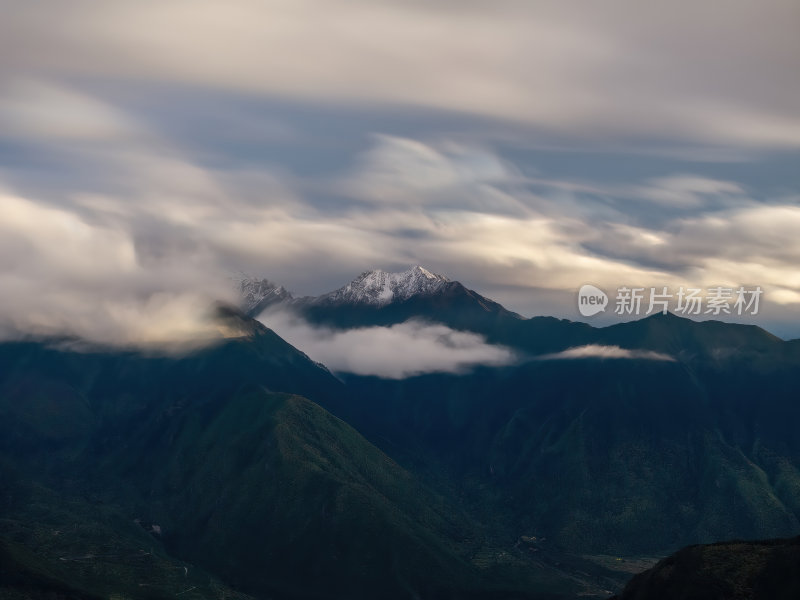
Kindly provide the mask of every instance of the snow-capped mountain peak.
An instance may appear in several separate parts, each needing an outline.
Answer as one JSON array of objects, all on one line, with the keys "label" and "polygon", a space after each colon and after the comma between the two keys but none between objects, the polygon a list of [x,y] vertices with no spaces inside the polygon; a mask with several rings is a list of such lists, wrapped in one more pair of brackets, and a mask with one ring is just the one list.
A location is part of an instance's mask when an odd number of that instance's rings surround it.
[{"label": "snow-capped mountain peak", "polygon": [[292,299],[292,295],[282,286],[276,284],[267,279],[261,279],[255,278],[242,274],[237,280],[238,285],[241,298],[241,307],[243,311],[249,314],[255,314],[272,304],[285,301]]},{"label": "snow-capped mountain peak", "polygon": [[434,294],[452,283],[447,277],[436,274],[420,266],[414,266],[405,271],[392,273],[381,270],[366,271],[346,285],[334,291],[315,297],[294,298],[284,287],[278,285],[267,279],[260,279],[241,274],[234,281],[240,293],[240,307],[246,314],[257,315],[270,306],[281,304],[295,309],[323,305],[357,305],[378,307],[406,300],[414,296]]},{"label": "snow-capped mountain peak", "polygon": [[405,271],[397,273],[391,273],[381,270],[374,270],[365,272],[351,282],[339,289],[332,292],[316,298],[314,303],[335,303],[362,304],[380,306],[393,302],[405,300],[417,295],[426,295],[434,293],[440,290],[450,282],[448,278],[431,272],[420,266],[415,266]]}]

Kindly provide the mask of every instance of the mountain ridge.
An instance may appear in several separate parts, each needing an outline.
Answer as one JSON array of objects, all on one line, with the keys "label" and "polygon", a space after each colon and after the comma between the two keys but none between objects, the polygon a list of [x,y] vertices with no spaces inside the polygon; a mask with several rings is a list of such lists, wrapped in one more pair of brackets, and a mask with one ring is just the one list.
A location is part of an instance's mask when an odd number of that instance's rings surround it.
[{"label": "mountain ridge", "polygon": [[793,600],[800,596],[800,574],[797,569],[800,559],[800,536],[789,539],[751,540],[736,540],[686,547],[658,562],[655,566],[633,577],[621,594],[608,600]]},{"label": "mountain ridge", "polygon": [[[688,351],[679,361],[625,360],[534,360],[501,368],[481,367],[465,374],[431,374],[395,381],[369,377],[336,377],[264,325],[229,307],[220,307],[218,318],[239,335],[183,356],[153,356],[132,352],[77,353],[32,342],[0,343],[0,471],[17,498],[26,499],[13,476],[5,477],[4,464],[13,463],[21,473],[35,472],[56,489],[38,504],[51,508],[64,487],[94,481],[76,502],[78,516],[93,512],[99,504],[114,504],[128,519],[159,524],[165,547],[245,590],[268,592],[278,587],[289,597],[325,597],[323,592],[293,594],[307,584],[276,569],[273,582],[251,579],[257,567],[251,555],[261,544],[247,518],[258,513],[262,534],[287,541],[285,546],[269,544],[276,557],[290,551],[320,562],[344,594],[372,544],[394,539],[404,573],[418,569],[411,554],[456,547],[442,566],[467,588],[480,584],[484,598],[519,597],[545,589],[540,575],[549,569],[560,580],[566,555],[590,552],[624,555],[662,554],[694,541],[793,534],[800,523],[800,448],[793,428],[798,419],[796,362],[774,362],[771,347],[784,344],[760,329],[660,315],[605,330],[549,318],[512,319],[490,304],[481,307],[462,285],[451,281],[443,292],[386,305],[351,307],[355,317],[396,319],[420,312],[483,328],[498,338],[515,334],[532,347],[596,340],[632,347],[684,345]],[[403,534],[422,511],[407,477],[446,500],[439,515],[467,514],[453,537],[447,524],[433,538],[419,529]],[[23,535],[13,523],[34,524],[39,517],[20,501],[5,537]],[[321,542],[310,522],[324,529],[338,513],[338,534]],[[713,352],[721,343],[739,348],[723,361]],[[434,598],[442,578],[417,581]],[[206,562],[197,548],[225,548]],[[352,518],[366,505],[374,518],[367,522]],[[341,578],[328,551],[345,559]],[[297,485],[296,494],[282,495],[277,485]],[[339,545],[342,537],[352,537],[359,549]],[[250,566],[242,571],[230,560],[237,555]],[[745,352],[751,336],[764,349]],[[483,550],[475,537],[492,536]],[[390,551],[378,569],[394,562]],[[359,475],[366,454],[371,468]],[[566,591],[562,580],[549,589]],[[572,562],[579,573],[594,572]]]},{"label": "mountain ridge", "polygon": [[[289,309],[313,325],[341,330],[375,326],[391,326],[413,319],[441,323],[451,328],[480,334],[490,343],[511,347],[518,351],[538,355],[560,352],[576,346],[601,345],[633,350],[641,349],[668,354],[680,360],[698,358],[711,361],[727,360],[732,353],[744,353],[765,364],[770,360],[800,360],[800,342],[783,340],[754,324],[724,322],[716,319],[697,321],[673,313],[648,315],[638,319],[599,327],[585,322],[544,316],[524,317],[456,281],[416,266],[399,273],[389,273],[379,270],[366,271],[345,286],[319,296],[293,297],[275,284],[266,285],[264,298],[254,304],[248,298],[243,300],[245,310],[251,317],[268,307]],[[248,313],[246,305],[255,306]]]},{"label": "mountain ridge", "polygon": [[[259,312],[275,304],[284,304],[293,307],[352,305],[364,308],[381,308],[391,304],[405,302],[417,297],[433,296],[440,292],[456,289],[462,289],[483,304],[501,305],[454,281],[443,275],[434,273],[419,265],[414,265],[404,271],[392,272],[376,269],[364,271],[348,283],[334,290],[315,296],[296,297],[282,286],[266,278],[261,279],[240,273],[237,286],[240,294],[240,307],[248,316],[258,316]],[[516,314],[504,308],[502,309],[510,314]]]},{"label": "mountain ridge", "polygon": [[[7,488],[0,497],[0,547],[7,538],[22,546],[10,568],[11,586],[20,572],[45,590],[59,586],[84,592],[103,591],[102,598],[119,591],[132,598],[172,597],[189,589],[205,570],[227,584],[260,597],[312,600],[331,597],[370,598],[563,598],[587,586],[566,573],[529,560],[504,541],[484,541],[486,528],[473,521],[452,498],[444,498],[324,406],[348,404],[343,384],[261,324],[252,322],[252,333],[182,357],[154,357],[139,353],[76,353],[33,342],[0,343],[0,474]],[[160,586],[144,568],[154,559],[144,552],[151,544],[166,576]],[[125,570],[116,557],[135,555],[136,568]],[[29,550],[42,560],[25,571]],[[185,596],[194,599],[222,596],[198,591]],[[52,565],[63,567],[52,581],[46,577]],[[307,577],[308,565],[315,567],[318,577]],[[0,596],[6,582],[0,564]],[[182,588],[184,565],[191,574]],[[316,401],[296,395],[302,390]]]}]

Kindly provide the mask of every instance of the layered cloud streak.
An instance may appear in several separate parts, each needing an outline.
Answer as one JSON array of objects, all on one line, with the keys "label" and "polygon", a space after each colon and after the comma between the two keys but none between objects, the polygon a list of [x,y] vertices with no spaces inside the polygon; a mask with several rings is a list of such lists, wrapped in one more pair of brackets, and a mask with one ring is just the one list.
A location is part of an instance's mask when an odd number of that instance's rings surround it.
[{"label": "layered cloud streak", "polygon": [[602,135],[672,136],[696,141],[796,148],[800,145],[800,120],[797,113],[798,6],[794,1],[773,0],[756,4],[710,0],[701,5],[683,0],[661,7],[629,0],[577,5],[553,1],[528,3],[506,0],[488,4],[473,2],[393,2],[294,0],[221,3],[204,0],[145,0],[111,3],[98,0],[68,0],[53,4],[7,0],[0,29],[0,70],[47,79],[67,77],[145,83],[171,83],[236,93],[288,97],[301,100],[421,107],[513,121],[563,132]]},{"label": "layered cloud streak", "polygon": [[473,333],[457,331],[443,325],[412,320],[388,327],[370,327],[341,331],[312,326],[289,311],[272,311],[259,316],[259,320],[295,346],[302,349],[313,359],[324,364],[333,371],[398,379],[420,374],[439,372],[459,373],[479,365],[498,366],[510,364],[516,360],[514,352],[505,347],[488,344],[482,336]]},{"label": "layered cloud streak", "polygon": [[[66,333],[105,343],[162,344],[169,340],[209,339],[216,331],[205,315],[214,299],[234,299],[225,277],[239,269],[268,277],[301,294],[323,294],[368,268],[401,269],[416,263],[448,275],[526,315],[553,314],[575,318],[574,293],[586,281],[610,290],[620,285],[663,286],[761,285],[776,320],[798,322],[800,204],[796,176],[785,175],[769,187],[690,157],[708,152],[751,162],[788,161],[799,146],[796,3],[777,1],[751,6],[712,2],[707,11],[685,2],[663,10],[625,1],[579,9],[560,3],[395,3],[282,1],[238,3],[70,0],[56,5],[10,0],[0,28],[0,337]],[[641,172],[565,174],[525,157],[540,139],[575,147],[646,142],[655,146],[653,161]],[[570,165],[574,155],[560,150],[534,156]],[[688,148],[681,160],[657,158],[675,151],[675,142]]]}]

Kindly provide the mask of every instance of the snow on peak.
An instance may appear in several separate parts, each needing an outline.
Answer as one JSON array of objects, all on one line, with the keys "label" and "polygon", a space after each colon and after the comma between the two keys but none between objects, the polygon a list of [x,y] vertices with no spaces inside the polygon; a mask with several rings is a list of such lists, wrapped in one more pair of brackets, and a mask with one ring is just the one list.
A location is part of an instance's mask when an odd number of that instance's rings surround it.
[{"label": "snow on peak", "polygon": [[267,279],[263,279],[253,278],[240,273],[237,284],[240,293],[242,310],[248,314],[258,312],[271,304],[293,298],[291,294],[282,286],[276,284]]},{"label": "snow on peak", "polygon": [[416,295],[427,295],[437,292],[451,281],[446,277],[435,274],[420,266],[415,266],[405,271],[397,273],[391,273],[381,270],[367,271],[345,286],[335,291],[317,298],[317,302],[332,303],[350,303],[380,306],[388,304],[392,302],[405,300]]}]

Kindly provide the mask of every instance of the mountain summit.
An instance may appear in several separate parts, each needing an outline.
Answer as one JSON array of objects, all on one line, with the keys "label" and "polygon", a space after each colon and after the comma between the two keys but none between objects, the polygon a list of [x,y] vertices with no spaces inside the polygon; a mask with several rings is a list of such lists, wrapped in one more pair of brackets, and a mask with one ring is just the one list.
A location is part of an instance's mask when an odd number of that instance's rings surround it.
[{"label": "mountain summit", "polygon": [[283,287],[267,279],[259,279],[251,277],[242,273],[237,281],[237,285],[240,296],[240,307],[242,311],[249,315],[257,315],[269,306],[273,304],[292,300],[292,295]]},{"label": "mountain summit", "polygon": [[438,292],[450,281],[447,277],[433,273],[420,266],[414,266],[407,270],[397,273],[391,273],[380,270],[366,271],[345,286],[327,294],[318,297],[313,300],[313,304],[358,304],[376,306],[382,306],[393,302],[406,300],[416,295],[428,295]]},{"label": "mountain summit", "polygon": [[342,329],[371,326],[388,326],[416,318],[442,323],[456,329],[468,330],[483,334],[497,325],[499,320],[517,323],[522,317],[505,309],[499,304],[442,275],[434,273],[416,264],[403,272],[389,272],[378,269],[366,271],[344,286],[319,296],[294,297],[282,287],[266,279],[243,278],[239,280],[242,311],[254,318],[271,306],[277,305],[291,309],[312,323]]},{"label": "mountain summit", "polygon": [[404,301],[417,296],[429,296],[441,291],[453,283],[449,278],[432,272],[418,265],[401,272],[388,272],[378,269],[364,272],[352,281],[339,289],[321,295],[296,298],[283,287],[267,279],[259,279],[241,273],[235,281],[240,295],[240,308],[248,315],[255,316],[271,305],[282,303],[297,307],[346,305],[355,306],[382,307],[392,303]]}]

